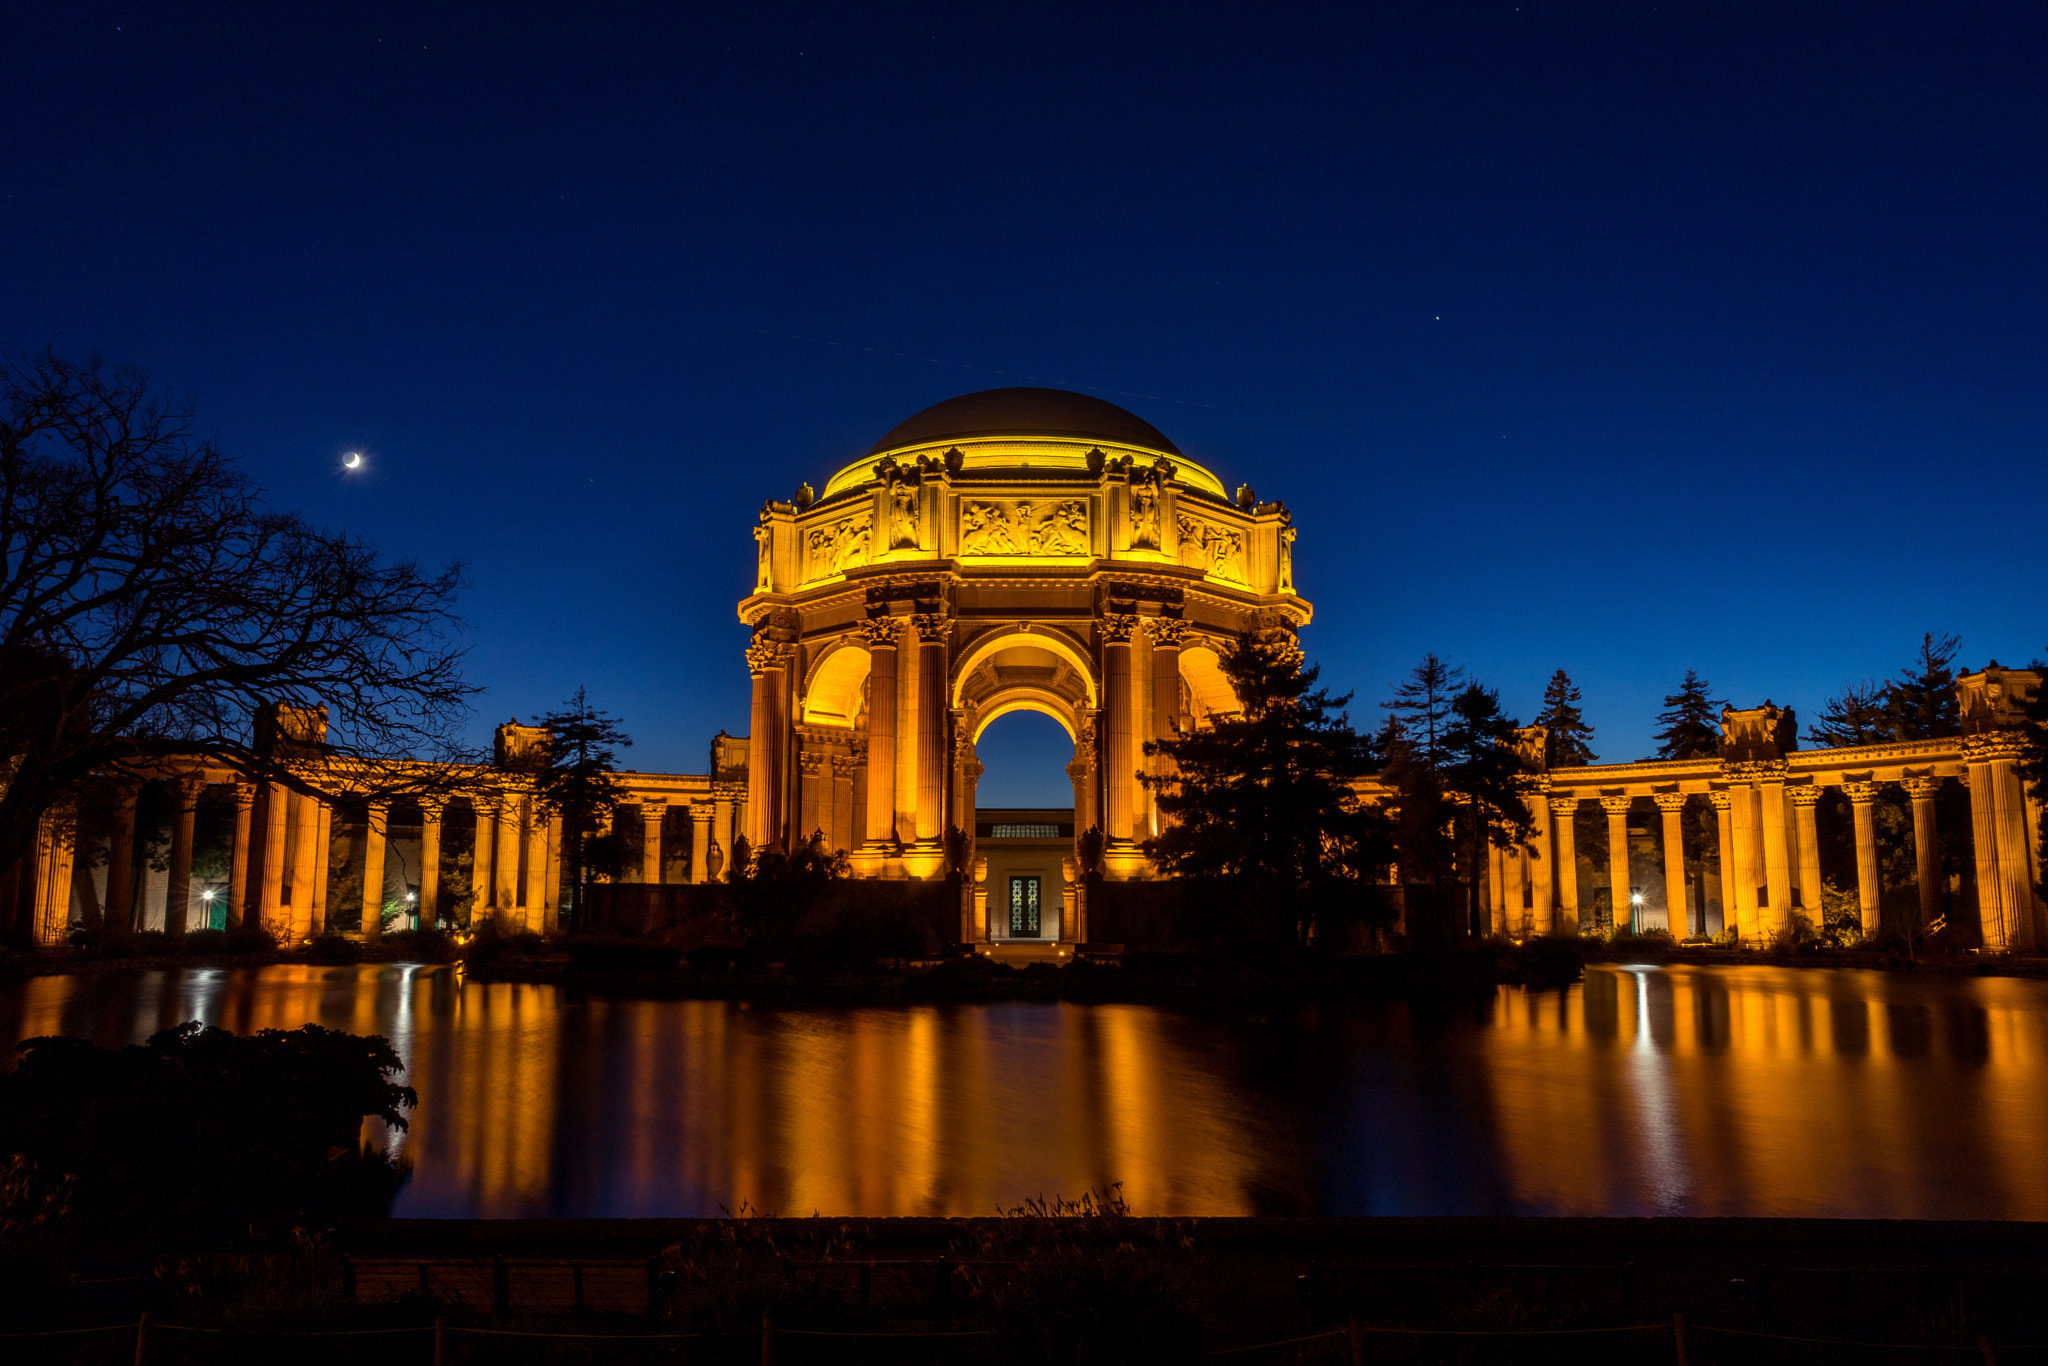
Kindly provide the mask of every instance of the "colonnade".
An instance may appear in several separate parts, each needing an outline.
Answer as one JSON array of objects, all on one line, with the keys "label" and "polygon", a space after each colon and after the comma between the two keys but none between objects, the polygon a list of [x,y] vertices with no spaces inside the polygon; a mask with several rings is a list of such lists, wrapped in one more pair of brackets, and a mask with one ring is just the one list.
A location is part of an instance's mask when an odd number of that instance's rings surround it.
[{"label": "colonnade", "polygon": [[[1722,750],[1716,758],[1558,769],[1531,774],[1524,791],[1535,829],[1521,848],[1493,851],[1487,872],[1492,925],[1496,933],[1571,934],[1585,928],[1575,853],[1574,819],[1585,802],[1598,801],[1607,817],[1608,873],[1616,925],[1630,923],[1632,911],[1627,819],[1635,803],[1647,797],[1660,812],[1663,895],[1676,935],[1708,927],[1674,920],[1689,907],[1681,821],[1689,803],[1702,798],[1714,809],[1723,916],[1744,942],[1765,942],[1785,932],[1795,912],[1819,919],[1822,881],[1816,809],[1831,788],[1846,796],[1853,824],[1856,892],[1864,935],[1935,926],[1943,911],[1936,810],[1943,783],[1952,779],[1968,790],[1979,932],[1986,953],[2048,950],[2048,909],[2037,892],[2040,802],[2028,793],[2015,767],[2026,737],[2024,706],[2041,681],[2032,671],[2000,669],[1995,663],[1956,682],[1963,734],[1954,737],[1812,751],[1797,750],[1794,712],[1773,706],[1722,712]],[[1910,802],[1919,900],[1918,927],[1883,924],[1875,807],[1882,787],[1897,783]],[[1543,732],[1533,727],[1520,734],[1523,753],[1541,755]]]}]

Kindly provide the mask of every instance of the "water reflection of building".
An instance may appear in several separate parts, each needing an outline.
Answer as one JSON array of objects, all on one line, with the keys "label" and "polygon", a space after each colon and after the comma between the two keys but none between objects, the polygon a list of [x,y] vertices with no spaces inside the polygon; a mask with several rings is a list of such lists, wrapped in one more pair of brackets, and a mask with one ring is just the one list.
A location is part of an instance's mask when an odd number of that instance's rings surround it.
[{"label": "water reflection of building", "polygon": [[1491,1086],[1510,1196],[1516,1208],[1568,1214],[1685,1213],[1838,1217],[1846,1212],[1904,1218],[2040,1218],[2048,1215],[2048,1173],[2032,1160],[2030,1139],[2048,1120],[2048,1045],[2039,983],[1997,978],[1928,981],[1891,974],[1643,967],[1591,970],[1581,992],[1501,992],[1482,1061]]}]

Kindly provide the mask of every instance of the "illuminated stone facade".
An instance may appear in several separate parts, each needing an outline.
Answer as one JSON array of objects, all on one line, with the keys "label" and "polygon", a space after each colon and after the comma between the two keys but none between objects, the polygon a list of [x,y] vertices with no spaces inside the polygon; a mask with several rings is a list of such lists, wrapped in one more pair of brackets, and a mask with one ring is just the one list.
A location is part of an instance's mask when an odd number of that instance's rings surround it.
[{"label": "illuminated stone facade", "polygon": [[913,416],[823,485],[765,505],[756,528],[757,587],[738,607],[753,636],[745,654],[753,685],[745,833],[756,847],[811,842],[848,852],[857,877],[941,877],[975,829],[976,742],[989,724],[1010,711],[1033,710],[1056,719],[1075,742],[1073,826],[1102,832],[1104,874],[1114,880],[1148,875],[1139,844],[1158,829],[1158,814],[1137,775],[1150,764],[1141,747],[1236,706],[1217,661],[1244,632],[1293,632],[1310,620],[1310,607],[1293,589],[1291,514],[1242,487],[1234,494],[1153,428],[1112,404],[1062,391],[1019,389],[964,395]]},{"label": "illuminated stone facade", "polygon": [[[1141,782],[1144,741],[1182,734],[1236,708],[1219,657],[1241,634],[1297,632],[1312,615],[1294,585],[1292,519],[1284,506],[1225,486],[1155,429],[1117,406],[1060,390],[1009,389],[962,396],[916,414],[815,490],[765,504],[755,527],[755,589],[737,605],[749,636],[751,735],[715,737],[706,774],[623,773],[619,821],[640,855],[620,881],[655,887],[718,880],[740,844],[843,851],[858,878],[932,879],[962,873],[961,941],[1040,939],[1064,947],[1089,938],[1078,843],[1098,830],[1103,876],[1116,881],[1153,875],[1140,847],[1161,819]],[[2036,673],[1992,666],[1957,681],[1963,734],[1952,739],[1799,751],[1792,712],[1771,705],[1723,712],[1724,750],[1717,758],[1542,770],[1543,732],[1521,732],[1534,834],[1523,848],[1495,852],[1485,875],[1494,933],[1571,935],[1592,927],[1592,896],[1604,884],[1620,923],[1765,942],[1821,912],[1817,808],[1831,790],[1846,796],[1856,847],[1854,884],[1867,934],[1932,929],[1948,905],[1935,853],[1942,785],[1966,786],[1975,906],[1958,899],[1964,934],[1990,952],[2048,952],[2048,912],[2036,892],[2038,807],[2014,771]],[[434,775],[441,797],[376,799],[361,776],[316,755],[325,713],[273,709],[268,742],[305,751],[303,785],[252,786],[219,765],[168,766],[160,777],[177,798],[162,889],[135,863],[134,790],[125,793],[105,858],[75,859],[76,813],[51,810],[23,895],[36,942],[52,943],[105,914],[146,929],[258,923],[292,940],[356,919],[325,904],[334,886],[360,884],[364,930],[423,905],[451,919],[546,932],[557,927],[562,835],[517,767],[541,733],[513,722],[498,728],[496,763]],[[1058,826],[1056,839],[1012,832],[977,852],[977,742],[991,722],[1020,709],[1052,716],[1073,740],[1073,810],[1005,824]],[[1873,804],[1882,786],[1898,784],[1910,802],[1918,875],[1918,914],[1882,910]],[[217,888],[193,875],[193,824],[201,802],[232,803],[231,864]],[[1719,873],[1687,875],[1681,825],[1704,805],[1713,810]],[[1605,813],[1609,866],[1585,871],[1576,855],[1575,817],[1592,802]],[[1628,817],[1655,808],[1654,870],[1630,866]],[[1038,877],[1036,935],[1004,909],[1012,878]],[[452,816],[467,853],[444,850],[444,819]],[[1361,795],[1385,805],[1393,794],[1369,780]],[[337,803],[350,808],[345,838],[334,824]]]}]

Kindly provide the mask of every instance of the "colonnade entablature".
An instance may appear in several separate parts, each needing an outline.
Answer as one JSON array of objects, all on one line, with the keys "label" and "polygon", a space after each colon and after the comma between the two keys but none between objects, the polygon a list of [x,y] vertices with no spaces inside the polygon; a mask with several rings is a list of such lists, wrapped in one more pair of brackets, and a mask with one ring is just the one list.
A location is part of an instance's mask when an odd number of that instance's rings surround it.
[{"label": "colonnade entablature", "polygon": [[[2037,893],[2039,802],[2027,793],[2015,767],[2028,725],[2023,709],[2042,681],[2035,671],[2002,668],[1994,663],[1956,680],[1961,735],[1813,750],[1798,750],[1795,714],[1775,705],[1723,710],[1721,751],[1712,757],[1545,769],[1541,728],[1527,728],[1518,747],[1532,768],[1524,787],[1536,832],[1525,847],[1496,854],[1488,874],[1494,926],[1501,933],[1576,933],[1583,911],[1576,872],[1574,822],[1583,805],[1598,802],[1607,816],[1608,884],[1616,901],[1631,888],[1626,821],[1640,802],[1654,805],[1661,817],[1664,906],[1689,907],[1681,823],[1687,809],[1702,801],[1714,810],[1724,915],[1744,942],[1762,943],[1786,932],[1794,913],[1817,920],[1821,906],[1820,846],[1815,810],[1831,790],[1847,798],[1854,825],[1857,894],[1864,934],[1933,927],[1942,916],[1935,813],[1944,782],[1968,791],[1979,935],[1987,953],[2048,950],[2048,910]],[[1917,927],[1882,923],[1874,804],[1884,786],[1897,785],[1911,804],[1920,906]],[[1615,905],[1617,924],[1630,914],[1627,905]],[[1378,801],[1393,795],[1367,784]]]}]

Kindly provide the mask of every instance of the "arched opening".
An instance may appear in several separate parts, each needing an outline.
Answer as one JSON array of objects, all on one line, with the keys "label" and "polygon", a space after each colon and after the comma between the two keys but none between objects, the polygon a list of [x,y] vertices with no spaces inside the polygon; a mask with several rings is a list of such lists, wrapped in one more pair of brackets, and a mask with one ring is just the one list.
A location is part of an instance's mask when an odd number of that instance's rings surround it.
[{"label": "arched opening", "polygon": [[974,753],[979,769],[974,790],[976,937],[997,944],[1049,944],[1074,937],[1074,898],[1069,878],[1074,874],[1075,786],[1069,770],[1076,753],[1069,721],[1055,698],[1026,688],[991,698],[984,708]]}]

